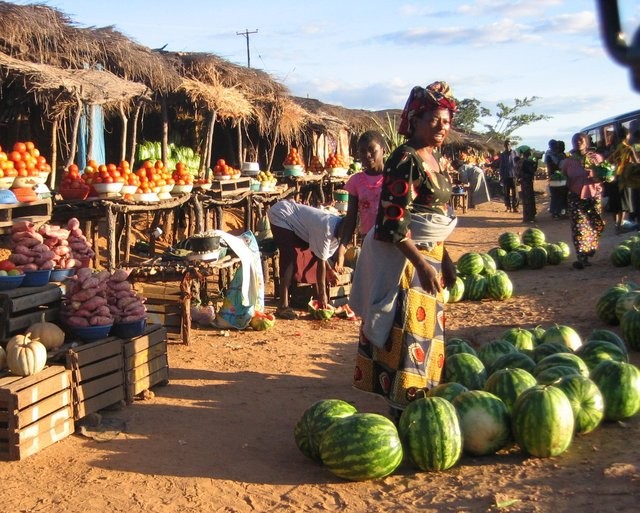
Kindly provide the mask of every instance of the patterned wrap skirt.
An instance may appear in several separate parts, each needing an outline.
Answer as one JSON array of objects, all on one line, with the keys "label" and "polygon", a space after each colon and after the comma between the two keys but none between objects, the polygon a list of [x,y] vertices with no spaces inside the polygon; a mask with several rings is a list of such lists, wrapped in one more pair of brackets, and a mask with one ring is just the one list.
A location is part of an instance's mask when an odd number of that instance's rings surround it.
[{"label": "patterned wrap skirt", "polygon": [[577,255],[593,255],[598,248],[600,235],[604,228],[604,222],[601,216],[601,201],[599,197],[582,199],[576,194],[570,192],[568,195],[568,202],[572,233],[573,242],[575,249]]}]

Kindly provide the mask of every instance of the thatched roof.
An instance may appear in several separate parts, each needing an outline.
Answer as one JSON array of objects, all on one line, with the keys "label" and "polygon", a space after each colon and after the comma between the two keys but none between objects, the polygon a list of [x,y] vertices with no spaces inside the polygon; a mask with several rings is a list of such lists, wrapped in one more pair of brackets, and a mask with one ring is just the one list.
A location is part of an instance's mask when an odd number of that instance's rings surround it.
[{"label": "thatched roof", "polygon": [[350,109],[339,106],[323,103],[316,99],[297,97],[293,97],[293,100],[308,112],[309,112],[312,118],[311,124],[312,128],[320,132],[335,133],[342,129],[350,130],[356,133],[360,133],[370,129],[374,129],[378,127],[375,120],[377,116],[374,112],[356,109]]},{"label": "thatched roof", "polygon": [[190,78],[183,78],[180,89],[184,91],[191,102],[209,111],[215,111],[217,116],[223,119],[248,119],[253,115],[254,109],[252,105],[240,91],[234,87],[225,87],[219,84],[209,84]]}]

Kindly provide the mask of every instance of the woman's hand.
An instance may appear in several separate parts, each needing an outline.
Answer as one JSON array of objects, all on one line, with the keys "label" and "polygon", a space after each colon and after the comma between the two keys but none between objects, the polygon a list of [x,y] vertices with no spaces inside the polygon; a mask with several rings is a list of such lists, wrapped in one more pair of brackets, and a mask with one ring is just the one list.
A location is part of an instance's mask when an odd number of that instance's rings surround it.
[{"label": "woman's hand", "polygon": [[450,289],[455,285],[457,274],[456,266],[451,259],[446,249],[443,254],[442,263],[442,274],[444,286],[445,287]]},{"label": "woman's hand", "polygon": [[421,265],[417,266],[416,270],[421,286],[428,294],[435,295],[442,290],[442,287],[439,276],[434,267],[425,260],[423,260]]}]

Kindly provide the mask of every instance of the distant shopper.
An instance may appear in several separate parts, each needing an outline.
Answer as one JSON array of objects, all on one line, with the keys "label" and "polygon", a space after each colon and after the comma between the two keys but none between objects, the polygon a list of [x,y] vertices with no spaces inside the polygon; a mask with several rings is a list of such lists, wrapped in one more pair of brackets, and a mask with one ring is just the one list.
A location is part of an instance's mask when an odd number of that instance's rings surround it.
[{"label": "distant shopper", "polygon": [[499,167],[500,179],[502,183],[506,210],[508,212],[518,212],[518,202],[516,186],[517,180],[517,152],[511,148],[511,142],[507,139],[504,143],[504,151],[500,153],[499,162]]},{"label": "distant shopper", "polygon": [[[565,159],[564,150],[564,142],[551,139],[548,144],[548,148],[545,154],[544,161],[547,171],[547,179],[551,181],[553,175],[561,170],[562,161]],[[566,214],[566,207],[567,186],[549,186],[550,200],[550,205],[549,210],[552,218],[557,219]]]},{"label": "distant shopper", "polygon": [[467,187],[468,199],[468,204],[469,208],[476,208],[478,205],[489,202],[491,198],[487,185],[485,174],[482,168],[471,163],[467,163],[460,159],[453,161],[453,167],[458,173],[458,180]]},{"label": "distant shopper", "polygon": [[534,223],[537,211],[535,201],[534,182],[538,165],[538,161],[532,157],[531,149],[524,151],[522,161],[520,167],[520,182],[522,199],[523,223]]}]

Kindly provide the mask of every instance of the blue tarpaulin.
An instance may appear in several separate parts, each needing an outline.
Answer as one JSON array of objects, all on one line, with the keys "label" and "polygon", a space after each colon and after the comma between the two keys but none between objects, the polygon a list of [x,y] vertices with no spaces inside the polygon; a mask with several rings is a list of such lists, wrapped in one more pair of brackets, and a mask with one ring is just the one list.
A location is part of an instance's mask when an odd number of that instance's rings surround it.
[{"label": "blue tarpaulin", "polygon": [[[106,163],[104,129],[104,116],[102,107],[99,105],[84,105],[80,121],[78,136],[78,150],[76,163],[81,170],[85,168],[88,160],[92,159],[101,164]],[[91,148],[88,148],[88,142],[91,138]],[[88,137],[91,132],[92,138]]]}]

